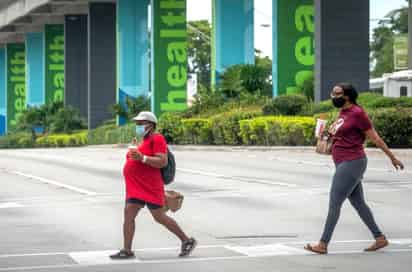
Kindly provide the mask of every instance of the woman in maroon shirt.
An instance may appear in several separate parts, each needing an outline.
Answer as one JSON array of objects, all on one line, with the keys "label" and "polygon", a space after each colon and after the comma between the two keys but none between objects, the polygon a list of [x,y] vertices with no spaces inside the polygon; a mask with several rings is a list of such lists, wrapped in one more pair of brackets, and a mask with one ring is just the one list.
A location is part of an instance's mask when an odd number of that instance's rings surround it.
[{"label": "woman in maroon shirt", "polygon": [[403,164],[396,158],[375,130],[371,122],[366,113],[356,102],[358,94],[354,87],[351,84],[343,83],[335,86],[331,95],[334,106],[341,109],[338,119],[334,122],[329,131],[333,136],[332,154],[336,169],[333,179],[330,193],[329,208],[328,214],[322,237],[319,243],[315,245],[306,244],[305,249],[319,254],[327,254],[327,247],[339,218],[341,207],[344,201],[348,198],[351,204],[357,211],[362,220],[373,234],[375,241],[371,246],[365,249],[365,251],[375,251],[387,246],[389,243],[377,225],[370,209],[366,203],[364,197],[362,183],[363,175],[367,167],[367,158],[363,146],[367,137],[378,147],[381,148],[390,159],[393,165],[397,170],[404,168]]}]

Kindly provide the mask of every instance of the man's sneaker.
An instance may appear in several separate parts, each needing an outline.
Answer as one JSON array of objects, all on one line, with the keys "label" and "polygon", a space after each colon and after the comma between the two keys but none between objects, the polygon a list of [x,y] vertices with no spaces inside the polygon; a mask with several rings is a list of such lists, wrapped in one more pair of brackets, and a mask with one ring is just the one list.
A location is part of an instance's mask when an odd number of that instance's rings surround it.
[{"label": "man's sneaker", "polygon": [[197,245],[197,241],[193,238],[191,238],[188,240],[183,242],[182,244],[181,251],[179,255],[179,257],[185,257],[189,256]]},{"label": "man's sneaker", "polygon": [[111,259],[118,260],[130,259],[135,258],[135,256],[134,252],[130,251],[128,251],[123,249],[118,252],[118,253],[111,255],[110,256]]}]

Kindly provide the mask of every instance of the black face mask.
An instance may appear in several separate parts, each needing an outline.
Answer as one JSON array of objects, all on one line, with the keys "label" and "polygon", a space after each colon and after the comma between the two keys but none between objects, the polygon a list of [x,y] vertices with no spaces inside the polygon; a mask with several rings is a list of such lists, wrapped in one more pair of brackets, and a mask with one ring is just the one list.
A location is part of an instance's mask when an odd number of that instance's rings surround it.
[{"label": "black face mask", "polygon": [[337,108],[342,108],[346,102],[346,100],[342,97],[338,97],[336,98],[332,98],[332,101],[333,105]]}]

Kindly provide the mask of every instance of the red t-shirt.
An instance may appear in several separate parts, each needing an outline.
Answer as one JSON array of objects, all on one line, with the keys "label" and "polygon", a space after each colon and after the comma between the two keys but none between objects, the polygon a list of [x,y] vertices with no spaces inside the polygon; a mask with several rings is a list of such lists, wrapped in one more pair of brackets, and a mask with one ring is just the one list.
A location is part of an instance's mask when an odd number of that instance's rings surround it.
[{"label": "red t-shirt", "polygon": [[[164,185],[160,170],[159,168],[155,168],[143,163],[144,162],[133,160],[127,152],[126,158],[126,162],[123,170],[123,174],[125,178],[126,188],[126,199],[135,198],[154,204],[164,206]],[[153,134],[153,135],[145,139],[139,144],[138,149],[143,155],[149,156],[153,156],[158,153],[167,153],[167,144],[165,138],[160,134]]]},{"label": "red t-shirt", "polygon": [[341,110],[338,120],[334,124],[331,129],[331,131],[334,136],[332,151],[333,160],[337,163],[360,159],[366,156],[363,146],[366,138],[365,131],[366,131],[372,128],[372,124],[365,111],[360,106],[354,105],[350,108]]}]

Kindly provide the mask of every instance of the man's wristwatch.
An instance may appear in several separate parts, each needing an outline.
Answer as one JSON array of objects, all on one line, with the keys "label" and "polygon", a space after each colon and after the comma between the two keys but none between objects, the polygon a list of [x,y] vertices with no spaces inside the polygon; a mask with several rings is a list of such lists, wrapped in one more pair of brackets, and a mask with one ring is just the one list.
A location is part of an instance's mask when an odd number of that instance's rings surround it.
[{"label": "man's wristwatch", "polygon": [[142,162],[145,163],[147,162],[147,156],[145,155],[143,155]]}]

